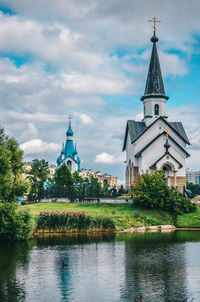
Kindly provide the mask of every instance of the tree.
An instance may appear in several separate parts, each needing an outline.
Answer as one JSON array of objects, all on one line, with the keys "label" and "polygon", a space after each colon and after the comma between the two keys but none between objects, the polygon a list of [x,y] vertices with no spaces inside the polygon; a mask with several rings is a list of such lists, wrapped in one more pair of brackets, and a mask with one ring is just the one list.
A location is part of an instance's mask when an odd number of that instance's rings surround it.
[{"label": "tree", "polygon": [[108,197],[108,191],[109,183],[107,179],[104,179],[103,184],[103,188],[101,188],[102,193],[102,197]]},{"label": "tree", "polygon": [[64,162],[58,169],[57,168],[54,178],[54,183],[56,187],[72,187],[73,185],[73,178],[71,173],[69,169]]},{"label": "tree", "polygon": [[160,208],[171,212],[174,214],[181,214],[185,212],[191,212],[196,210],[195,204],[192,204],[189,199],[185,197],[179,192],[177,188],[172,187],[172,188],[168,187],[166,178],[163,172],[159,170],[152,172],[146,172],[139,176],[133,189],[134,193],[134,202],[142,206],[153,209]]},{"label": "tree", "polygon": [[88,197],[92,197],[97,198],[101,197],[102,189],[101,185],[98,181],[98,179],[93,177],[92,175],[89,180],[85,189],[86,195]]},{"label": "tree", "polygon": [[47,178],[49,173],[49,166],[48,162],[43,159],[42,160],[36,159],[35,158],[32,162],[30,171],[28,171],[28,177],[30,181],[31,185],[30,193],[29,194],[28,198],[31,200],[39,200],[41,197],[43,189],[43,185]]},{"label": "tree", "polygon": [[28,187],[28,183],[24,180],[22,176],[23,170],[23,161],[22,163],[23,152],[20,148],[16,140],[5,135],[5,132],[3,128],[0,128],[0,201],[12,202],[18,197],[22,196],[26,192]]},{"label": "tree", "polygon": [[193,196],[198,195],[200,195],[200,184],[187,183],[187,189],[188,189],[192,192]]}]

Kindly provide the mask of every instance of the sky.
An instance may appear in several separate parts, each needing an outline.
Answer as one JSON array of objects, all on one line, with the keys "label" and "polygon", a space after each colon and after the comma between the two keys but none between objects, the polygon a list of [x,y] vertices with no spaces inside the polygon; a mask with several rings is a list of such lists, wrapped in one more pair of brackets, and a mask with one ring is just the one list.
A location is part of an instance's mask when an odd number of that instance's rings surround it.
[{"label": "sky", "polygon": [[188,151],[192,156],[187,159],[186,166],[195,169],[200,169],[200,64],[200,2],[196,0],[150,0],[108,0],[5,0],[0,0],[0,123],[8,135],[15,137],[24,152],[24,160],[28,161],[35,158],[44,159],[54,165],[61,150],[62,142],[65,142],[69,114],[73,116],[72,126],[82,168],[92,169],[117,176],[123,184],[125,171],[125,154],[122,150],[126,121],[130,119],[141,120],[143,116],[143,105],[140,99],[144,92],[152,44],[150,40],[152,33],[152,24],[147,21],[156,15],[161,21],[157,27],[157,34],[159,38],[157,45],[166,93],[170,98],[167,102],[168,121],[181,121],[191,142]]}]

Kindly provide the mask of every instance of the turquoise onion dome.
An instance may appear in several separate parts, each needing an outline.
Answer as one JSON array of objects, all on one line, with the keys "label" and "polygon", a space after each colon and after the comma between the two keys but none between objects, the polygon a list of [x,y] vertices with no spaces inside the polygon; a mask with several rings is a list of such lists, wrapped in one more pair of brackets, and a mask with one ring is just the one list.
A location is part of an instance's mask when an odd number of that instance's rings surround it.
[{"label": "turquoise onion dome", "polygon": [[79,154],[78,153],[76,147],[76,143],[75,145],[75,149],[73,153],[75,155]]},{"label": "turquoise onion dome", "polygon": [[60,154],[57,159],[57,164],[59,165],[62,160],[61,154]]},{"label": "turquoise onion dome", "polygon": [[73,132],[71,127],[71,123],[69,123],[69,125],[68,129],[66,133],[67,136],[73,136]]},{"label": "turquoise onion dome", "polygon": [[61,155],[65,155],[65,149],[64,144],[63,142],[62,148]]}]

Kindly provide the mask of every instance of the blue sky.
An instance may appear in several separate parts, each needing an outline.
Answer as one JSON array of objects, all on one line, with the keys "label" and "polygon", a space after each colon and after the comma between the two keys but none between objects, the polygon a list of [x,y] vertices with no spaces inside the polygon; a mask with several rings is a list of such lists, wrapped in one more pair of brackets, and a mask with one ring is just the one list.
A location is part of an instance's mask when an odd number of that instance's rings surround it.
[{"label": "blue sky", "polygon": [[191,143],[188,149],[191,155],[187,162],[187,167],[200,169],[199,159],[200,141],[200,99],[199,95],[200,79],[200,21],[199,17],[200,3],[196,0],[167,0],[140,0],[115,1],[97,0],[68,0],[64,1],[42,0],[0,0],[0,122],[9,135],[15,136],[24,152],[24,160],[31,160],[37,157],[46,159],[51,163],[55,163],[65,137],[69,114],[73,115],[72,127],[83,167],[110,173],[119,177],[122,183],[124,179],[124,165],[125,155],[121,152],[126,123],[128,119],[142,120],[143,107],[140,99],[144,91],[151,51],[152,24],[147,21],[155,15],[163,21],[158,25],[159,42],[157,44],[166,93],[170,98],[167,103],[168,121],[182,121]]}]

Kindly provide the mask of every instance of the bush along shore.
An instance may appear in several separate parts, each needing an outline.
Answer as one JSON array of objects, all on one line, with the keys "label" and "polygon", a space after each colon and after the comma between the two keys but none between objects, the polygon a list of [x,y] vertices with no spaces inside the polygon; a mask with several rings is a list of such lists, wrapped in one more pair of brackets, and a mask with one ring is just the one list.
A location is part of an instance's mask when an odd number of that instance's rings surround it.
[{"label": "bush along shore", "polygon": [[92,217],[87,215],[86,213],[77,211],[78,212],[68,211],[42,211],[36,219],[37,221],[37,225],[36,229],[35,234],[48,233],[79,233],[102,232],[113,232],[115,229],[115,225],[111,218],[107,217]]}]

